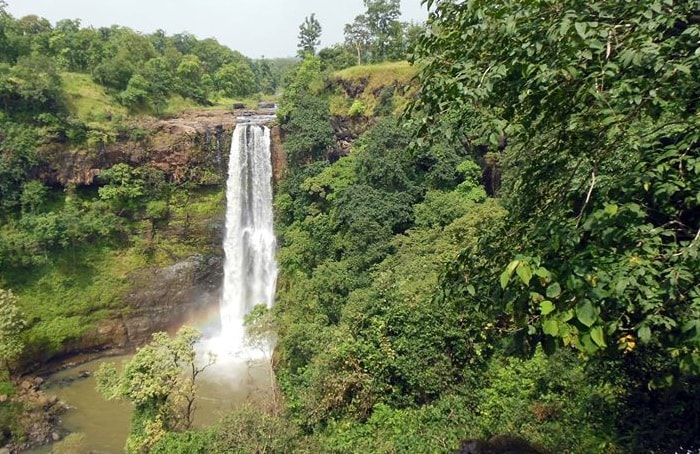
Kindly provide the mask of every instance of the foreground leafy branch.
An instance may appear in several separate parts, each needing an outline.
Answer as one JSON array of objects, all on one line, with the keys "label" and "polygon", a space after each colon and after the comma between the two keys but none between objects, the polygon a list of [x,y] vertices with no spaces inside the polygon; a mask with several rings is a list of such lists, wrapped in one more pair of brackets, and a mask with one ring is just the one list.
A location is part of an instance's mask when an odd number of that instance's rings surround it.
[{"label": "foreground leafy branch", "polygon": [[671,361],[658,378],[666,382],[700,373],[700,297],[697,271],[700,267],[696,237],[700,222],[700,125],[698,106],[700,55],[696,1],[585,2],[511,1],[472,1],[464,2],[438,1],[431,17],[431,31],[420,43],[422,95],[412,107],[425,128],[444,129],[443,117],[462,119],[448,126],[454,136],[461,134],[486,143],[504,135],[509,140],[501,160],[504,165],[504,204],[510,214],[505,229],[490,247],[498,251],[486,267],[500,272],[487,278],[463,261],[470,299],[491,299],[511,317],[508,329],[526,352],[540,343],[549,351],[564,344],[594,356],[625,355],[648,349],[664,351]]}]

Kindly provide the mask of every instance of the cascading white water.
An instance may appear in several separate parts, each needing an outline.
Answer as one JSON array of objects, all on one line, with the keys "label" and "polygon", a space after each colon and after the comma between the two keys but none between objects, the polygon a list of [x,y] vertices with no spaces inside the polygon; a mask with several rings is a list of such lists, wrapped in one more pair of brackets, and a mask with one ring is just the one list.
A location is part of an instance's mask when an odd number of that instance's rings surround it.
[{"label": "cascading white water", "polygon": [[226,231],[224,241],[225,260],[223,290],[220,311],[223,338],[229,343],[228,347],[235,349],[243,344],[244,334],[243,319],[255,305],[264,304],[269,308],[273,305],[277,272],[275,257],[276,242],[273,229],[272,198],[272,170],[270,148],[270,129],[263,125],[239,122],[234,130],[228,169],[227,192]]}]

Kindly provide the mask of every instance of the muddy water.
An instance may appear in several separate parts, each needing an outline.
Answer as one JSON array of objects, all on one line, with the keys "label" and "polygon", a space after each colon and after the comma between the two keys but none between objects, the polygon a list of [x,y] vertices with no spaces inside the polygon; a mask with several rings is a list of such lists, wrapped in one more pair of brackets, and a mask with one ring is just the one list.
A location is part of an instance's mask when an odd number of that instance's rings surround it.
[{"label": "muddy water", "polygon": [[[123,452],[124,445],[127,438],[132,407],[129,403],[118,401],[107,401],[97,392],[94,372],[103,362],[114,362],[119,366],[130,357],[113,357],[93,361],[72,369],[59,372],[48,378],[44,389],[49,394],[55,394],[71,408],[62,417],[62,428],[70,432],[78,432],[84,435],[84,451],[96,454],[111,454]],[[259,399],[269,392],[270,377],[268,363],[264,361],[237,361],[220,358],[215,365],[205,370],[197,379],[197,406],[194,419],[195,426],[202,427],[214,424],[223,416],[243,402]],[[32,454],[47,454],[51,452],[51,446],[28,451]]]}]

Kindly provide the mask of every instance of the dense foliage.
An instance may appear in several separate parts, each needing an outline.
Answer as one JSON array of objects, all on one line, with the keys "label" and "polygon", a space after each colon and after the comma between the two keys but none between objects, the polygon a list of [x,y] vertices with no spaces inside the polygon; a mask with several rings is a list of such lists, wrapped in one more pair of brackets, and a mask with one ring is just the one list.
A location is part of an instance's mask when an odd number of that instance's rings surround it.
[{"label": "dense foliage", "polygon": [[[697,164],[700,135],[697,108],[699,51],[696,1],[590,2],[425,2],[436,8],[431,15],[431,33],[421,39],[417,52],[424,66],[420,74],[422,92],[413,109],[425,131],[446,134],[473,146],[494,147],[505,136],[508,145],[498,158],[503,165],[503,203],[509,214],[502,228],[484,239],[477,250],[460,255],[443,287],[451,299],[470,311],[486,313],[494,325],[471,319],[470,328],[508,339],[516,351],[530,355],[539,343],[548,352],[568,346],[597,361],[590,367],[605,367],[608,375],[595,378],[604,382],[623,377],[627,401],[638,413],[659,412],[639,422],[617,421],[630,449],[668,449],[696,442],[689,434],[697,432],[698,374],[700,363],[700,295],[698,291],[700,212],[700,168]],[[661,402],[675,402],[675,416]]]},{"label": "dense foliage", "polygon": [[19,335],[26,324],[18,308],[16,298],[11,291],[0,289],[0,357],[3,361],[0,365],[0,378],[4,380],[8,378],[13,365],[21,353],[23,348],[22,342]]},{"label": "dense foliage", "polygon": [[400,12],[400,0],[363,0],[365,11],[361,14],[355,17],[353,21],[345,25],[344,29],[346,52],[348,48],[352,50],[356,57],[356,64],[381,62],[387,60],[399,60],[404,58],[412,46],[412,41],[420,27],[413,24],[399,22]]},{"label": "dense foliage", "polygon": [[[482,182],[482,168],[468,156],[470,148],[446,141],[416,143],[414,123],[400,123],[391,116],[374,120],[368,130],[352,144],[350,155],[339,157],[333,152],[306,154],[303,160],[293,162],[276,198],[280,248],[278,258],[281,271],[277,304],[279,381],[288,403],[288,417],[302,428],[302,440],[311,440],[325,452],[451,452],[463,437],[487,437],[496,433],[519,433],[559,452],[585,452],[610,442],[613,437],[607,429],[615,391],[594,382],[583,386],[584,366],[574,355],[562,354],[549,360],[540,352],[533,360],[513,361],[502,352],[490,360],[495,340],[489,329],[474,328],[498,323],[489,313],[470,311],[438,289],[445,267],[477,248],[479,239],[500,230],[505,214],[498,201],[488,197]],[[319,132],[323,117],[305,117],[292,102],[283,129],[288,127],[286,141],[295,151],[300,137],[314,137],[305,150],[312,151],[311,143],[328,143]],[[328,95],[310,88],[307,94],[320,106],[328,102]],[[572,374],[557,378],[548,372],[565,366]],[[564,405],[568,395],[580,396]],[[324,86],[308,82],[307,87]],[[507,363],[508,373],[500,371]]]},{"label": "dense foliage", "polygon": [[[696,165],[699,131],[694,102],[700,86],[694,74],[698,64],[697,39],[700,29],[689,21],[697,5],[691,2],[639,2],[614,6],[592,3],[581,9],[542,2],[496,6],[474,2],[460,6],[443,1],[436,14],[457,20],[436,22],[439,33],[424,40],[420,49],[428,64],[422,73],[424,94],[417,106],[425,113],[427,124],[433,124],[447,109],[492,120],[482,124],[482,130],[460,130],[467,134],[506,133],[509,148],[505,156],[506,205],[516,258],[503,276],[504,298],[535,343],[544,334],[592,354],[609,349],[622,351],[635,349],[631,342],[672,348],[683,372],[697,373],[698,349],[696,278],[693,271],[698,269],[697,245],[700,174]],[[504,45],[511,40],[532,44],[520,47]],[[444,64],[459,55],[461,64]],[[458,30],[469,42],[454,38]],[[445,98],[456,99],[452,104],[441,103]],[[518,282],[509,281],[517,272]]]},{"label": "dense foliage", "polygon": [[287,401],[288,416],[326,452],[450,452],[461,438],[507,433],[521,435],[554,452],[634,452],[694,448],[698,400],[698,195],[697,50],[697,5],[693,2],[462,2],[427,2],[434,11],[417,49],[420,91],[403,123],[380,119],[339,159],[327,132],[327,96],[306,72],[305,105],[290,95],[282,120],[294,159],[277,197],[281,276],[277,312],[279,335],[278,377]]},{"label": "dense foliage", "polygon": [[205,105],[218,96],[243,97],[259,92],[273,94],[282,79],[274,61],[262,60],[254,61],[210,38],[201,40],[185,32],[168,37],[162,30],[146,35],[118,26],[96,28],[82,27],[79,20],[61,20],[53,26],[45,19],[35,16],[14,19],[2,9],[1,13],[0,40],[0,74],[2,78],[0,97],[6,110],[20,107],[23,111],[52,108],[56,110],[60,100],[60,81],[56,71],[63,71],[90,74],[94,81],[107,88],[117,100],[132,110],[160,112],[172,96],[178,95]]}]

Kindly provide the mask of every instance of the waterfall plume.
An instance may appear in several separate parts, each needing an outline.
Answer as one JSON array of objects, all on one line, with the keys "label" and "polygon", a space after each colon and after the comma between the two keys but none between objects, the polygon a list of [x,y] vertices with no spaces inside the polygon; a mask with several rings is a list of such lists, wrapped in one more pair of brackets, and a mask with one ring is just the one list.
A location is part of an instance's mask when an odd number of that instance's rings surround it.
[{"label": "waterfall plume", "polygon": [[277,271],[275,256],[276,243],[273,227],[272,192],[272,169],[270,147],[270,130],[265,125],[250,123],[238,123],[234,131],[229,162],[226,194],[227,200],[226,218],[224,278],[220,308],[222,330],[221,337],[231,350],[243,346],[245,331],[243,326],[244,318],[255,305],[264,304],[269,308],[273,305]]}]

